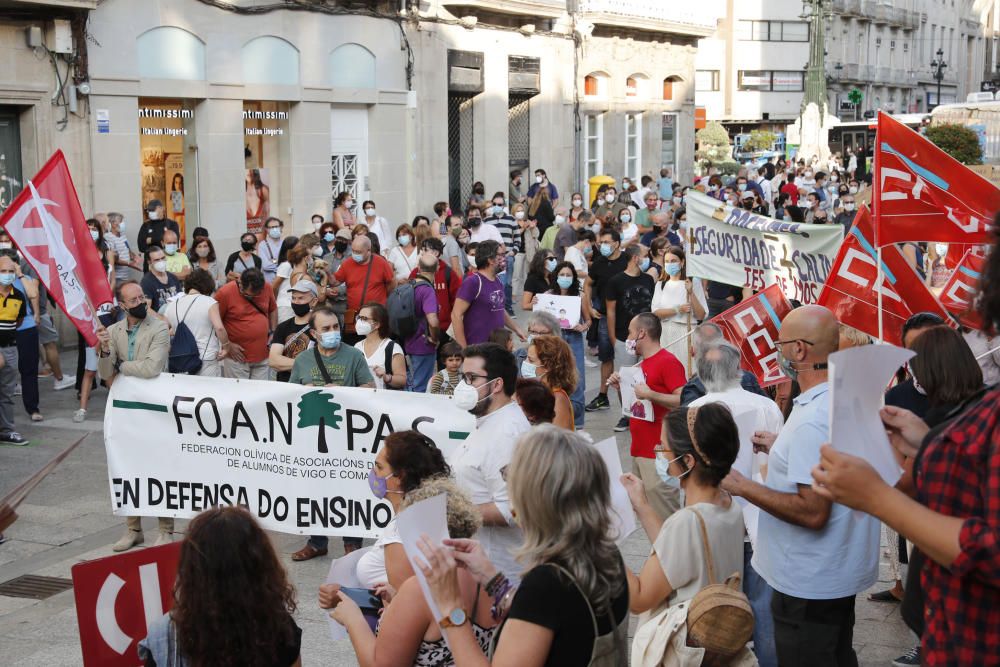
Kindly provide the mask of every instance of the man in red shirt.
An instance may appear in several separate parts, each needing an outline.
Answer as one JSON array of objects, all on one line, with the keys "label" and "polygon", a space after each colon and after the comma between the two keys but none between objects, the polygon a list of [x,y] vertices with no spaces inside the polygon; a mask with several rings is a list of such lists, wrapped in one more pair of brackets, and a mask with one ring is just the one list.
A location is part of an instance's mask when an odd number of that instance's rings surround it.
[{"label": "man in red shirt", "polygon": [[214,296],[219,308],[219,313],[230,340],[229,356],[224,360],[224,376],[230,378],[266,380],[270,378],[268,358],[268,339],[277,322],[277,309],[272,287],[265,282],[264,275],[260,269],[246,269],[237,281],[231,281],[218,290]]},{"label": "man in red shirt", "polygon": [[351,244],[351,257],[344,260],[333,276],[335,285],[346,284],[347,296],[345,323],[342,341],[351,346],[363,338],[354,332],[353,317],[364,304],[374,302],[385,306],[388,295],[396,286],[393,268],[387,260],[380,256],[373,254],[370,239],[364,235],[358,235]]},{"label": "man in red shirt", "polygon": [[[432,252],[438,259],[438,267],[434,277],[434,288],[438,306],[439,329],[443,335],[451,325],[451,311],[462,281],[461,275],[457,274],[450,266],[440,259],[443,252],[443,244],[440,239],[431,237],[426,239],[421,244],[420,249],[421,255],[425,252]],[[412,281],[416,276],[418,271],[415,267],[409,276]]]},{"label": "man in red shirt", "polygon": [[[634,317],[629,324],[626,347],[634,347],[634,351],[641,359],[639,365],[645,377],[645,383],[635,385],[635,397],[640,400],[648,400],[652,403],[653,421],[647,421],[637,418],[628,419],[631,438],[632,472],[641,479],[649,502],[660,517],[665,520],[680,507],[680,487],[668,485],[657,473],[654,449],[660,442],[663,420],[669,410],[680,405],[680,396],[687,379],[683,365],[673,354],[660,346],[661,322],[653,313],[643,313]],[[607,382],[616,387],[620,381],[618,373],[613,373]]]},{"label": "man in red shirt", "polygon": [[789,198],[789,204],[794,206],[798,205],[799,192],[798,187],[795,183],[795,174],[794,170],[790,169],[786,173],[786,179],[784,185],[783,184],[778,192],[787,194]]}]

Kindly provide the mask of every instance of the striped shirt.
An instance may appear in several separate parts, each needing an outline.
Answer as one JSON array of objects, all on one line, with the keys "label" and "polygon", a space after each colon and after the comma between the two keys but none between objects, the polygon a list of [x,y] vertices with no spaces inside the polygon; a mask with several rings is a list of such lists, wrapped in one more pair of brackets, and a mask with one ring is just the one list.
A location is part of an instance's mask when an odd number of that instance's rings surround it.
[{"label": "striped shirt", "polygon": [[521,238],[519,226],[513,217],[508,215],[503,215],[499,216],[492,216],[484,218],[484,223],[490,224],[496,227],[499,232],[508,251],[517,251],[519,247]]},{"label": "striped shirt", "polygon": [[[104,239],[109,248],[115,252],[117,261],[121,261],[127,263],[131,261],[131,255],[128,241],[126,235],[117,236],[110,232],[104,234]],[[130,278],[130,267],[116,264],[115,267],[115,275],[117,280],[126,280]]]}]

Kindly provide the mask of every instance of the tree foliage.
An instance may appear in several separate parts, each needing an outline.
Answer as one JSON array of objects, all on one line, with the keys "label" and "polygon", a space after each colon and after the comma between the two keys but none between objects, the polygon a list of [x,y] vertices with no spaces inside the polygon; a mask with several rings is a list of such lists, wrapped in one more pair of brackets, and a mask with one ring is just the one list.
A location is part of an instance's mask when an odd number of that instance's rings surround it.
[{"label": "tree foliage", "polygon": [[764,130],[752,130],[748,139],[743,144],[743,150],[747,152],[759,152],[772,150],[777,138],[776,134],[772,132]]},{"label": "tree foliage", "polygon": [[710,121],[707,125],[696,133],[696,139],[699,147],[696,158],[700,160],[714,163],[732,159],[732,151],[728,133],[721,123]]},{"label": "tree foliage", "polygon": [[977,133],[968,127],[957,124],[943,124],[926,127],[926,138],[954,158],[963,164],[970,165],[982,164],[982,152]]}]

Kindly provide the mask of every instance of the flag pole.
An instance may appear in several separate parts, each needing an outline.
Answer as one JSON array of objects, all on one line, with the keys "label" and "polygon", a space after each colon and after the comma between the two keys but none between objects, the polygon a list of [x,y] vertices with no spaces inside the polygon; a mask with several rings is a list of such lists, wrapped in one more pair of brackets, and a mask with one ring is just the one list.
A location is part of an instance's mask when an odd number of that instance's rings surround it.
[{"label": "flag pole", "polygon": [[880,242],[879,235],[881,208],[879,204],[880,194],[880,163],[879,159],[880,147],[880,132],[882,111],[879,111],[876,120],[876,134],[873,158],[873,189],[871,203],[873,212],[874,230],[874,238],[876,249],[877,274],[876,278],[878,321],[878,343],[884,343],[883,294],[883,272],[882,249]]}]

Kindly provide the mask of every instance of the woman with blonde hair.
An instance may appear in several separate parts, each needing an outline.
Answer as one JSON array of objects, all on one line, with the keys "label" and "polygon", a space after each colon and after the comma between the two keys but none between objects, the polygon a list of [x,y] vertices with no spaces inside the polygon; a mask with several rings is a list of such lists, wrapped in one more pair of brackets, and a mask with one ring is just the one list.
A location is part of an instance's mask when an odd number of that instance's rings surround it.
[{"label": "woman with blonde hair", "polygon": [[521,376],[525,378],[537,378],[551,390],[555,398],[555,416],[551,423],[557,426],[571,431],[575,431],[574,412],[569,396],[574,392],[578,380],[576,365],[570,347],[560,336],[551,335],[533,336],[528,348],[526,358],[521,365]]},{"label": "woman with blonde hair", "polygon": [[687,336],[695,324],[705,317],[707,310],[706,303],[700,280],[686,277],[686,262],[684,249],[678,246],[670,246],[663,256],[663,272],[654,289],[650,310],[662,321],[661,345],[681,361],[690,376],[692,369],[692,361]]},{"label": "woman with blonde hair", "polygon": [[458,572],[467,571],[484,586],[494,601],[495,616],[501,624],[494,637],[492,661],[495,665],[583,667],[595,660],[624,667],[627,663],[628,594],[623,560],[615,545],[610,518],[610,487],[607,469],[597,449],[584,437],[548,424],[536,426],[522,436],[504,473],[515,517],[523,533],[523,544],[516,557],[526,570],[517,589],[486,557],[481,544],[469,539],[449,539],[439,546],[424,538],[419,545],[426,561],[419,564],[444,618],[440,619],[457,667],[490,665],[468,621]]}]

